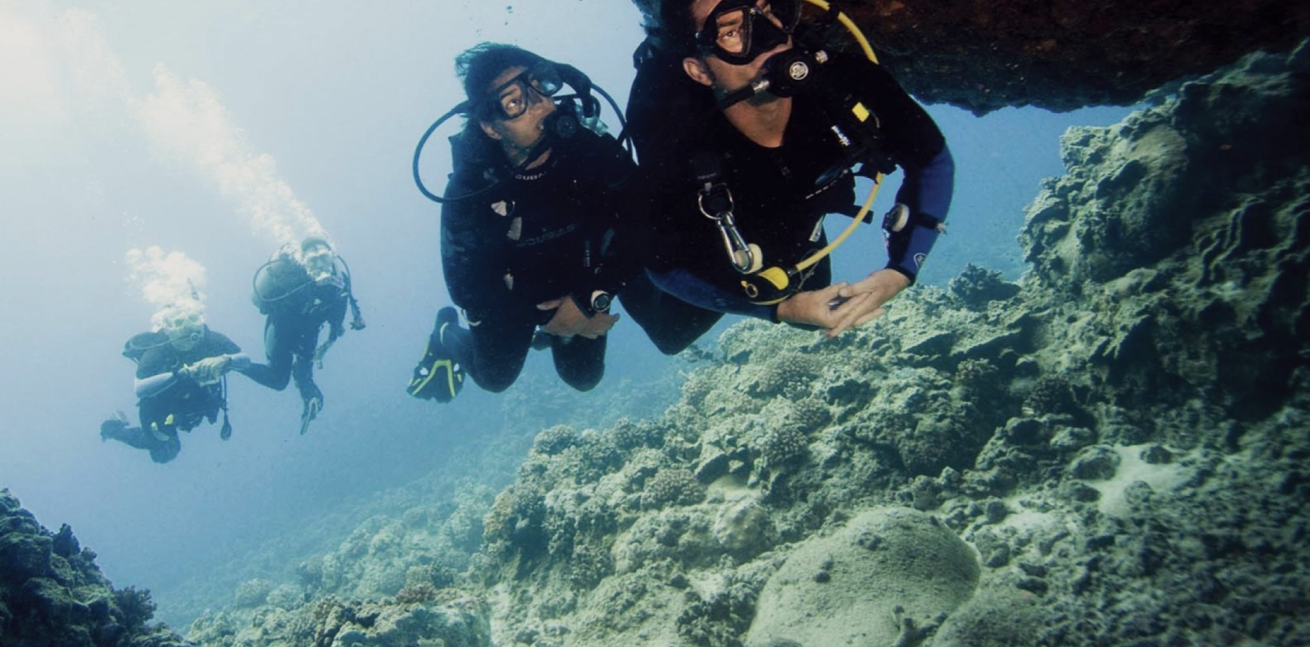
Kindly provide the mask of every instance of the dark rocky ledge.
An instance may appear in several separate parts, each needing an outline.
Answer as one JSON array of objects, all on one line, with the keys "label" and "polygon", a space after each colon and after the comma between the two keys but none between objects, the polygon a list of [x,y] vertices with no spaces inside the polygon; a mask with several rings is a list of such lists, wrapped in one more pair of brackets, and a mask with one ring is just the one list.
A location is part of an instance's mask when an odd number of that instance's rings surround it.
[{"label": "dark rocky ledge", "polygon": [[[927,103],[949,103],[981,114],[1004,107],[1032,105],[1060,112],[1091,105],[1129,105],[1168,83],[1209,72],[1257,50],[1283,51],[1310,33],[1310,3],[1281,0],[1253,0],[1237,3],[1178,0],[1113,0],[1089,3],[1079,0],[1028,0],[908,2],[904,0],[847,0],[839,4],[864,30],[882,59],[908,90]],[[632,0],[645,12],[660,0]]]},{"label": "dark rocky ledge", "polygon": [[189,644],[163,625],[149,623],[155,609],[148,591],[129,588],[115,590],[96,565],[94,552],[81,546],[67,524],[54,534],[42,527],[7,489],[0,489],[0,645],[7,647],[183,647]]}]

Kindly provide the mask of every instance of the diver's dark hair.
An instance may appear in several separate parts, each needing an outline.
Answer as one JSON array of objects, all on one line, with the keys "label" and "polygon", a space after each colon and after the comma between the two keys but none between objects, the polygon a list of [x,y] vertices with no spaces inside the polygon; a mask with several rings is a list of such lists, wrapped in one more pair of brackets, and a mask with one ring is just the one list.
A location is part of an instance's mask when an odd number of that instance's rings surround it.
[{"label": "diver's dark hair", "polygon": [[453,152],[457,161],[456,172],[462,167],[480,175],[485,165],[504,162],[498,145],[482,131],[479,121],[488,118],[485,101],[492,82],[507,69],[518,66],[529,68],[546,60],[541,56],[516,46],[498,43],[483,42],[468,49],[458,55],[455,61],[455,70],[462,83],[470,107],[462,132],[452,139]]},{"label": "diver's dark hair", "polygon": [[513,45],[484,42],[469,48],[456,57],[455,66],[456,74],[461,78],[466,97],[470,100],[476,115],[478,105],[484,100],[490,85],[499,75],[507,69],[518,66],[529,68],[546,60],[543,57]]},{"label": "diver's dark hair", "polygon": [[656,12],[648,13],[644,27],[654,46],[662,53],[673,56],[689,56],[695,54],[695,23],[691,8],[694,0],[652,0]]}]

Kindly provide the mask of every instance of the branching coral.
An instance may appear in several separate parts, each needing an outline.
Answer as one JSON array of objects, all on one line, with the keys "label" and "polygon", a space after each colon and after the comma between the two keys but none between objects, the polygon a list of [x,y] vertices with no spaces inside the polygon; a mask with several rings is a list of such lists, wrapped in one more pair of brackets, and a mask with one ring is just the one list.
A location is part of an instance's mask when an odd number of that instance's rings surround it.
[{"label": "branching coral", "polygon": [[579,440],[577,432],[571,427],[567,425],[557,425],[541,431],[533,442],[532,452],[545,456],[551,456],[556,455],[578,444]]},{"label": "branching coral", "polygon": [[807,440],[805,435],[797,425],[785,425],[767,431],[758,441],[757,452],[763,460],[763,467],[772,471],[783,471],[804,461],[809,451]]},{"label": "branching coral", "polygon": [[689,470],[679,468],[659,470],[648,482],[641,495],[642,507],[646,509],[656,509],[671,505],[685,505],[697,503],[703,499],[705,493],[703,487]]},{"label": "branching coral", "polygon": [[149,591],[129,586],[130,587],[113,591],[114,603],[121,615],[122,623],[131,631],[139,631],[153,618],[156,608]]}]

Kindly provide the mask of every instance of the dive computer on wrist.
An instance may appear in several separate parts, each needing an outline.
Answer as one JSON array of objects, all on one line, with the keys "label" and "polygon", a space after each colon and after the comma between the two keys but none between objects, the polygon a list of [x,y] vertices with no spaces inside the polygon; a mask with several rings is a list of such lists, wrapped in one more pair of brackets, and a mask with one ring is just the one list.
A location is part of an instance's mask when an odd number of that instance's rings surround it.
[{"label": "dive computer on wrist", "polygon": [[602,290],[596,290],[592,292],[589,304],[590,314],[601,313],[607,313],[611,307],[612,301],[612,295]]}]

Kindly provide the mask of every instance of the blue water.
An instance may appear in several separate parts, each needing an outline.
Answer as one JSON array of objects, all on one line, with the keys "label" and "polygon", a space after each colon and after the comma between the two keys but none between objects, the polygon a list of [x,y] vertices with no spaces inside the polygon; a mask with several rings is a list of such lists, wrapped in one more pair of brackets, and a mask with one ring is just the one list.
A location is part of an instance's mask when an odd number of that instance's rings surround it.
[{"label": "blue water", "polygon": [[[460,98],[451,63],[456,53],[482,40],[509,41],[577,66],[622,100],[632,79],[630,53],[641,38],[636,9],[621,0],[558,0],[509,5],[471,0],[417,3],[307,2],[19,2],[0,4],[0,276],[2,281],[0,479],[47,528],[69,523],[114,583],[154,589],[164,619],[182,621],[168,595],[187,581],[222,576],[242,556],[348,504],[445,466],[452,448],[551,404],[528,397],[492,396],[470,388],[450,407],[415,401],[402,392],[439,305],[446,303],[437,248],[437,209],[416,191],[408,174],[413,145],[426,126]],[[314,212],[354,270],[355,289],[370,327],[341,339],[318,375],[327,408],[307,436],[297,436],[300,403],[293,390],[271,393],[236,375],[231,379],[232,440],[220,442],[216,427],[204,426],[183,437],[182,455],[166,466],[152,464],[144,452],[98,439],[98,423],[118,408],[136,420],[131,363],[118,354],[127,337],[147,329],[153,309],[126,279],[126,250],[154,245],[185,254],[205,267],[208,322],[255,356],[261,355],[262,320],[248,299],[251,275],[277,245],[195,159],[162,151],[147,133],[168,123],[141,121],[140,101],[159,92],[151,72],[160,64],[184,85],[199,80],[213,93],[224,130],[186,133],[240,144],[276,161],[274,175]],[[1068,125],[1115,123],[1126,109],[1094,109],[1059,115],[1033,110],[1005,110],[980,119],[958,109],[932,107],[954,151],[959,173],[949,235],[937,246],[922,280],[940,284],[972,261],[1018,277],[1023,267],[1014,237],[1041,178],[1061,173],[1057,139]],[[670,366],[627,321],[613,332],[606,386],[647,382]],[[883,263],[880,238],[869,229],[836,253],[836,277],[856,279]],[[441,145],[429,151],[424,175],[439,184],[447,169]],[[548,358],[531,357],[525,378],[550,378]],[[884,212],[899,178],[893,175],[875,213]],[[581,407],[600,426],[616,413]]]}]

